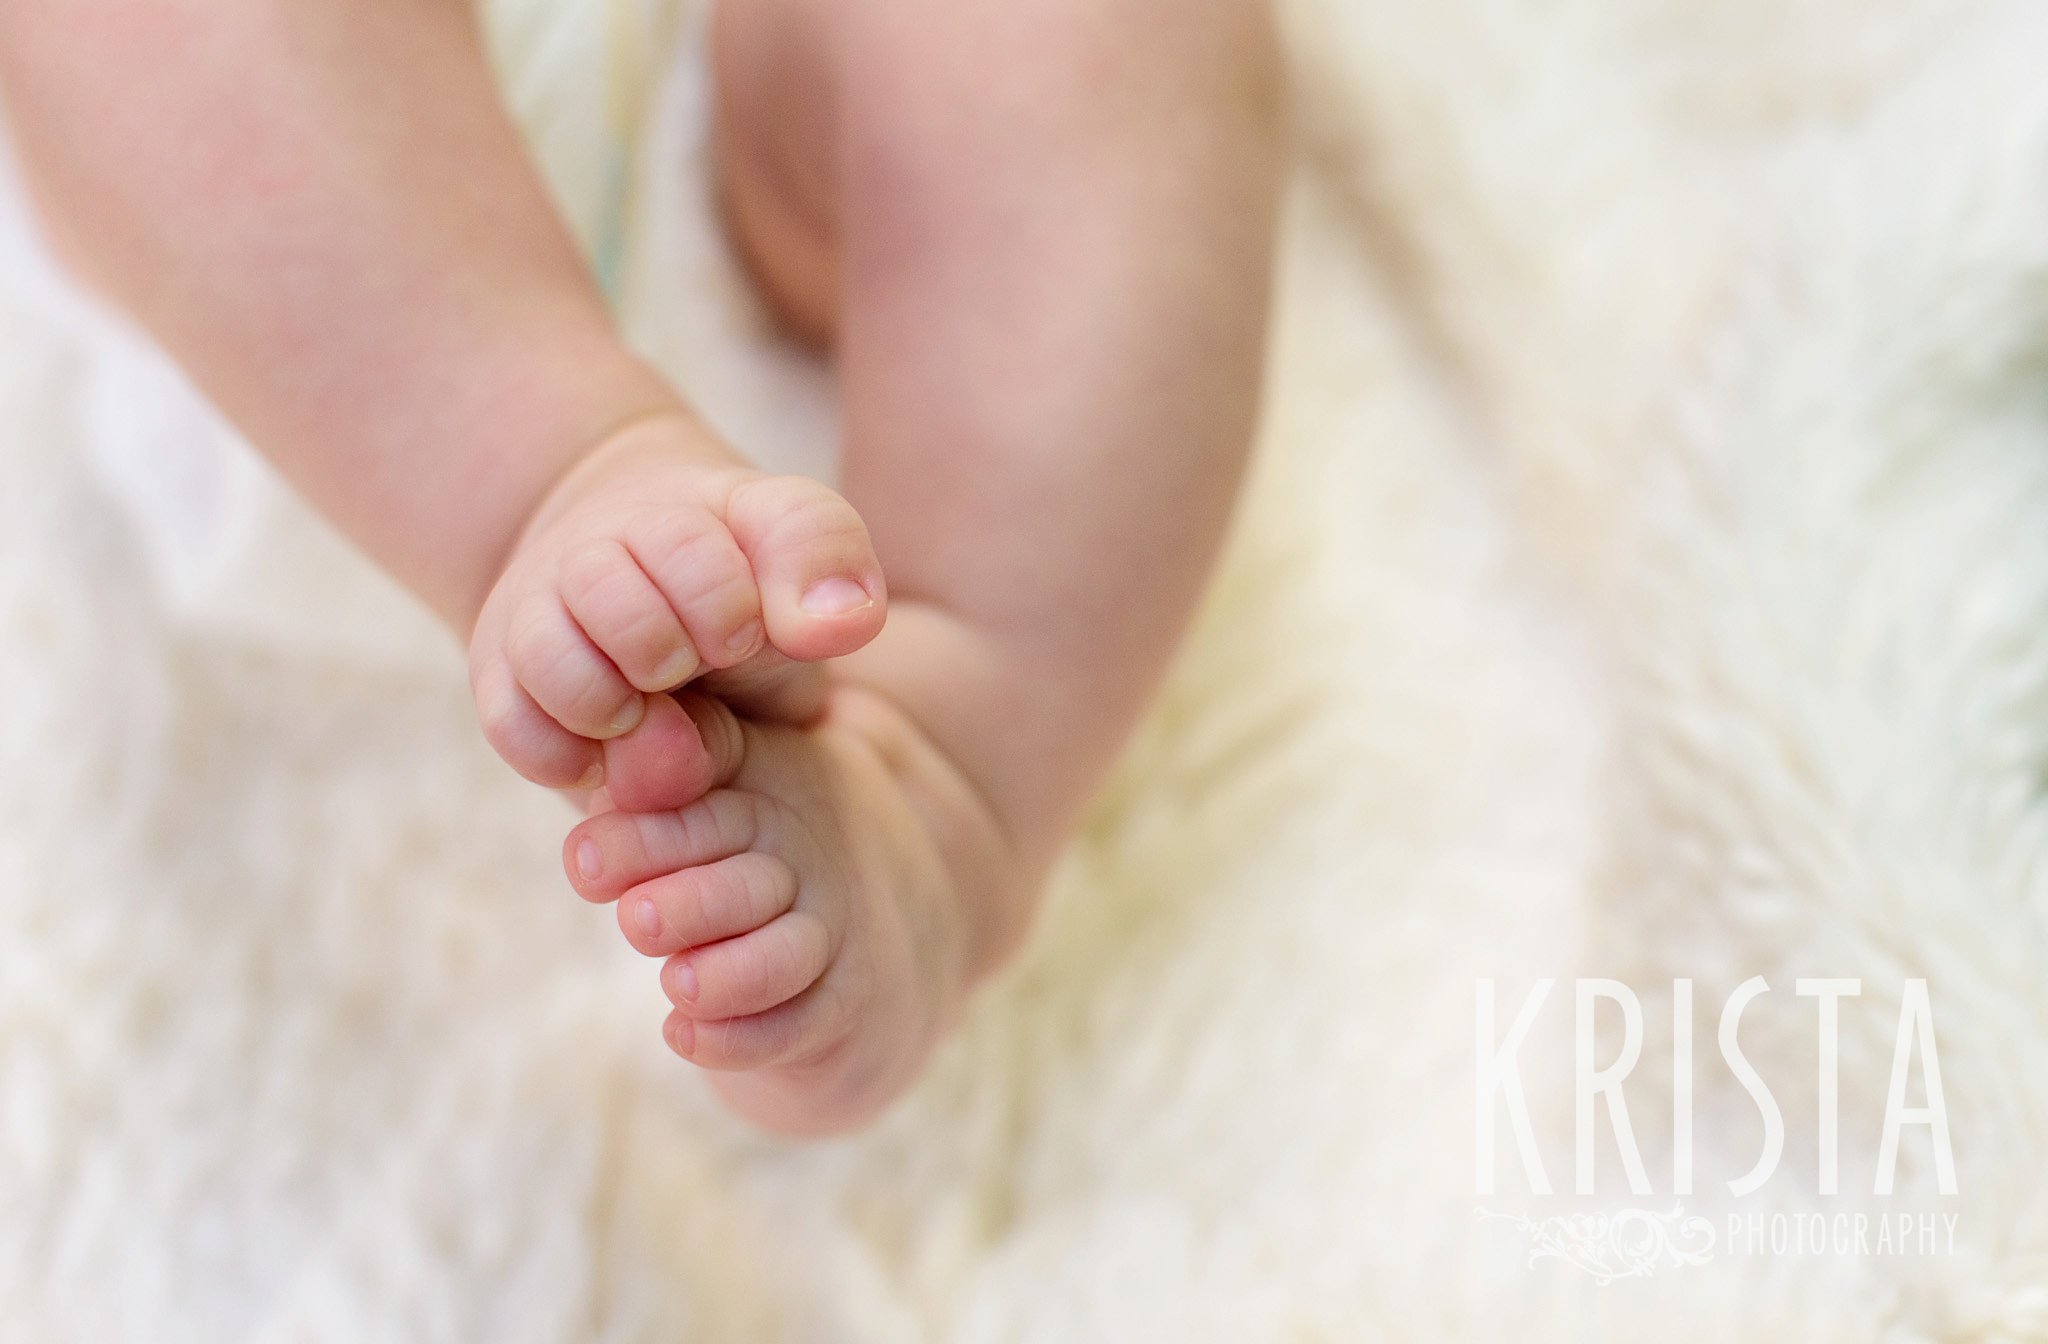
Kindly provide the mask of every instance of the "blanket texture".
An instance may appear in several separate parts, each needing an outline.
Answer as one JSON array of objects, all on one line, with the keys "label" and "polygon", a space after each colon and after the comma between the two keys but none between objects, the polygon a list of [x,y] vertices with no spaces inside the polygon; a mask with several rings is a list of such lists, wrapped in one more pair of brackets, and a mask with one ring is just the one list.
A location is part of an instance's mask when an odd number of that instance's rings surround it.
[{"label": "blanket texture", "polygon": [[[1232,550],[1175,674],[1066,864],[1026,957],[985,995],[914,1094],[863,1137],[793,1148],[745,1133],[661,1045],[654,974],[558,877],[565,809],[493,763],[473,727],[454,644],[290,497],[145,344],[57,277],[10,187],[0,246],[0,1340],[2020,1340],[2048,1330],[2048,168],[2048,9],[1990,0],[1297,0],[1288,11],[1300,117],[1267,428]],[[739,443],[778,466],[829,473],[834,409],[825,373],[774,340],[717,233],[706,188],[700,17],[685,8],[505,0],[490,11],[505,84],[632,334]],[[1554,1182],[1571,1189],[1570,978],[1634,985],[1650,1029],[1627,1095],[1656,1196],[1632,1196],[1604,1138],[1595,1195],[1535,1201],[1475,1189],[1475,979],[1498,980],[1503,1024],[1537,976],[1563,982],[1521,1054],[1529,1106]],[[1930,983],[1958,1192],[1941,1196],[1926,1127],[1908,1127],[1891,1196],[1870,1193],[1904,983]],[[1674,1208],[1717,1233],[1712,1251],[1608,1278],[1540,1240],[1551,1212]],[[1952,1244],[1914,1255],[1795,1254],[1735,1245],[1727,1219],[1821,1212],[1954,1217]],[[1785,1116],[1780,1174],[1747,1197],[1726,1190],[1759,1150],[1760,1113],[1712,1049],[1721,1002],[1753,975],[1772,986],[1742,1020],[1742,1045]],[[1816,1195],[1816,1010],[1794,979],[1861,977],[1839,1020],[1842,1196]],[[1669,1006],[1681,977],[1697,1001],[1696,1193],[1672,1186]]]}]

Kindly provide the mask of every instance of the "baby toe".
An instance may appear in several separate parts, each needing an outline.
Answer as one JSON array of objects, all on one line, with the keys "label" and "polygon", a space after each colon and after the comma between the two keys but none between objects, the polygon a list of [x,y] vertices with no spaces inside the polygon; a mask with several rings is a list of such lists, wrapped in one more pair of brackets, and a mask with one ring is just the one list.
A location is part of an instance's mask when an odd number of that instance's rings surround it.
[{"label": "baby toe", "polygon": [[709,790],[731,782],[739,770],[745,751],[745,733],[731,709],[712,697],[687,691],[673,695],[648,696],[644,720],[632,731],[604,744],[605,778],[613,803],[623,810],[647,812],[681,808],[697,800]]},{"label": "baby toe", "polygon": [[761,804],[757,796],[730,790],[715,790],[685,808],[667,811],[609,811],[590,816],[573,828],[564,843],[564,865],[573,886],[587,901],[608,902],[654,879],[690,871],[742,854],[756,844],[761,832]]},{"label": "baby toe", "polygon": [[506,635],[506,657],[516,678],[535,703],[560,725],[581,737],[600,740],[616,737],[636,727],[644,714],[645,700],[598,648],[592,644],[557,596],[531,602],[514,614]]},{"label": "baby toe", "polygon": [[725,524],[707,509],[694,508],[663,513],[638,526],[629,541],[629,550],[680,619],[703,664],[717,669],[744,661],[761,647],[764,637],[757,584],[749,562]]},{"label": "baby toe", "polygon": [[630,945],[646,956],[664,956],[738,937],[761,928],[793,907],[799,889],[795,873],[780,858],[757,852],[743,852],[716,862],[650,879],[628,891],[618,904],[619,924]]},{"label": "baby toe", "polygon": [[663,692],[685,683],[698,669],[700,661],[682,623],[663,594],[622,544],[607,538],[572,553],[563,563],[559,585],[566,608],[584,633],[634,688],[644,692]]},{"label": "baby toe", "polygon": [[753,568],[769,640],[787,657],[808,661],[848,654],[870,642],[883,625],[886,602],[882,571],[863,521],[849,503],[822,483],[803,477],[762,477],[737,487],[727,505],[727,520]]},{"label": "baby toe", "polygon": [[763,1013],[797,996],[814,983],[828,966],[833,948],[825,922],[806,910],[790,910],[748,934],[677,954],[662,968],[663,989],[680,1012],[700,1023]]},{"label": "baby toe", "polygon": [[732,1072],[752,1070],[818,1059],[846,1041],[852,1019],[850,1009],[829,980],[818,983],[792,999],[766,1011],[747,1016],[713,1021],[700,1020],[681,1010],[671,1010],[663,1029],[671,1049],[688,1061],[713,1071]]}]

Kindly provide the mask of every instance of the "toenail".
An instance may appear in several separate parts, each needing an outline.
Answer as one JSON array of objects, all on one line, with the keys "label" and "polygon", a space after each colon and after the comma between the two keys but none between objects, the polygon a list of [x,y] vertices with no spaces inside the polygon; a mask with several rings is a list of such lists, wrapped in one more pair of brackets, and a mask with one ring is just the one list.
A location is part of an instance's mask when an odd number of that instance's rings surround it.
[{"label": "toenail", "polygon": [[573,787],[580,790],[590,790],[601,786],[605,778],[605,768],[603,763],[600,759],[590,767]]},{"label": "toenail", "polygon": [[694,1003],[698,997],[699,989],[698,979],[692,966],[686,961],[677,963],[671,976],[677,997],[686,1002]]},{"label": "toenail", "polygon": [[763,628],[760,620],[751,621],[738,632],[727,640],[726,649],[728,653],[737,656],[751,653],[762,638]]},{"label": "toenail", "polygon": [[644,716],[646,706],[644,696],[636,693],[631,696],[609,724],[606,733],[607,738],[617,737],[628,732],[638,725]]},{"label": "toenail", "polygon": [[575,861],[578,873],[584,881],[594,881],[602,874],[601,851],[592,839],[583,839],[576,848]]},{"label": "toenail", "polygon": [[694,1050],[694,1024],[686,1018],[678,1018],[672,1031],[672,1044],[679,1053],[687,1055]]},{"label": "toenail", "polygon": [[848,614],[871,605],[874,599],[862,585],[849,578],[835,576],[818,581],[805,590],[800,600],[801,607],[808,614],[820,616],[836,616]]},{"label": "toenail", "polygon": [[654,901],[644,898],[637,903],[635,918],[644,936],[650,939],[658,937],[662,930],[662,922]]}]

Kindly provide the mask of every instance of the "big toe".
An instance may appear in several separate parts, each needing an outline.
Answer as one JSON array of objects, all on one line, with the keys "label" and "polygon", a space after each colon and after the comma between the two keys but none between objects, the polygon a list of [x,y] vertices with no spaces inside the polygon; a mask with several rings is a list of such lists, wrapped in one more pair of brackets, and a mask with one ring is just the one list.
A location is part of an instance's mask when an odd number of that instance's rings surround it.
[{"label": "big toe", "polygon": [[868,643],[882,628],[887,602],[883,576],[865,525],[851,505],[822,483],[802,477],[766,477],[749,482],[735,491],[728,508],[728,523],[753,567],[769,641],[785,656],[806,662],[848,654]]},{"label": "big toe", "polygon": [[738,768],[743,745],[739,724],[729,708],[710,697],[687,691],[671,695],[648,695],[646,714],[633,730],[602,744],[605,752],[605,788],[612,806],[625,812],[659,812],[685,807],[712,789],[730,781]]}]

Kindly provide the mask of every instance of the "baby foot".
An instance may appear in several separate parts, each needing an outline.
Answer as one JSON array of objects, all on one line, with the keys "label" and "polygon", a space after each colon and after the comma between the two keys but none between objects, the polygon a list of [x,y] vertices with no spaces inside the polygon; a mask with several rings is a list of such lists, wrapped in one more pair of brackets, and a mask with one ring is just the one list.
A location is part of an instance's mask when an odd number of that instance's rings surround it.
[{"label": "baby foot", "polygon": [[776,1133],[813,1134],[845,1130],[868,1118],[907,1085],[952,1019],[972,982],[1016,941],[991,914],[1009,906],[1007,862],[996,830],[970,790],[900,712],[876,695],[837,686],[824,716],[809,728],[741,723],[719,702],[691,692],[677,697],[700,735],[711,791],[683,808],[658,813],[600,812],[573,829],[563,851],[571,881],[586,900],[617,902],[618,923],[630,944],[643,954],[665,958],[660,983],[673,1005],[663,1032],[676,1054],[711,1071],[714,1085],[737,1112]]},{"label": "baby foot", "polygon": [[[860,518],[836,492],[808,478],[770,476],[746,466],[696,422],[680,412],[639,422],[613,435],[562,479],[537,511],[479,615],[470,647],[472,686],[486,738],[524,777],[556,788],[594,788],[606,779],[606,743],[657,759],[680,748],[688,728],[675,713],[649,715],[650,697],[719,670],[773,688],[789,664],[843,656],[867,643],[882,627],[886,599],[881,571]],[[622,771],[653,788],[612,793],[619,806],[673,808],[692,797],[667,791],[661,772]]]}]

